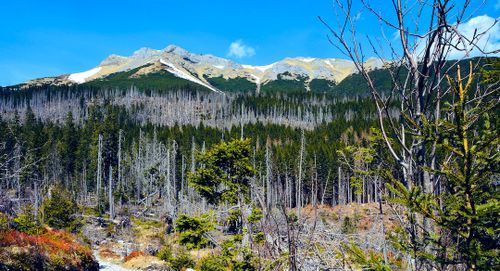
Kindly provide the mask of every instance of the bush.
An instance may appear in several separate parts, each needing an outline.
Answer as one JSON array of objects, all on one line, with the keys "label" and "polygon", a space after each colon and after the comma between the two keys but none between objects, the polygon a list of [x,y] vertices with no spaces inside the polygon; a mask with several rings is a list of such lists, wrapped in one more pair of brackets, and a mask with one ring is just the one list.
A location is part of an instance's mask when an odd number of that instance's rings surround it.
[{"label": "bush", "polygon": [[229,269],[227,267],[226,269],[227,263],[227,261],[221,256],[212,255],[202,258],[198,263],[198,270],[203,271],[225,271]]},{"label": "bush", "polygon": [[170,267],[175,271],[179,271],[183,270],[187,268],[193,268],[195,265],[195,263],[191,256],[187,251],[183,250],[181,250],[176,256],[171,258],[169,262]]},{"label": "bush", "polygon": [[77,211],[77,204],[72,198],[69,192],[59,187],[56,187],[52,189],[51,197],[44,202],[43,207],[44,219],[46,223],[50,226],[54,228],[61,229],[67,229],[73,231],[77,228],[79,220],[76,219],[74,215]]},{"label": "bush", "polygon": [[171,247],[169,246],[163,246],[158,252],[156,256],[157,257],[162,260],[169,263],[173,256]]},{"label": "bush", "polygon": [[40,232],[42,228],[41,226],[35,218],[33,207],[31,205],[27,205],[22,208],[22,209],[20,213],[15,217],[13,221],[16,229],[21,232],[29,234],[36,234]]},{"label": "bush", "polygon": [[214,229],[213,222],[209,219],[208,215],[198,216],[189,216],[185,214],[181,214],[177,220],[175,224],[175,230],[180,232],[179,243],[185,246],[189,249],[197,249],[206,247],[209,243],[209,240],[205,236],[206,233]]},{"label": "bush", "polygon": [[233,258],[232,263],[232,270],[235,271],[252,271],[257,270],[256,265],[256,260],[255,256],[250,249],[246,249],[241,250],[243,259],[241,260],[237,258]]},{"label": "bush", "polygon": [[9,219],[7,215],[1,212],[0,213],[0,231],[3,230],[7,230],[9,227]]}]

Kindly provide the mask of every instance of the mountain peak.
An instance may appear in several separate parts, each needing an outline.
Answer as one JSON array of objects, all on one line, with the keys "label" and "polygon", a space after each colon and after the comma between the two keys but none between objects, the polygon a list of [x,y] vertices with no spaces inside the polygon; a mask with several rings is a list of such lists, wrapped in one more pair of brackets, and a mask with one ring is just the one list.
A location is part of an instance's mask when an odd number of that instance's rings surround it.
[{"label": "mountain peak", "polygon": [[106,66],[121,65],[127,61],[128,59],[128,58],[123,56],[112,54],[102,61],[99,66]]},{"label": "mountain peak", "polygon": [[132,58],[139,59],[147,59],[161,54],[161,51],[159,50],[154,49],[145,47],[143,47],[133,53]]},{"label": "mountain peak", "polygon": [[185,49],[179,46],[175,45],[168,45],[163,51],[163,52],[168,53],[173,53],[179,55],[186,55],[190,53]]}]

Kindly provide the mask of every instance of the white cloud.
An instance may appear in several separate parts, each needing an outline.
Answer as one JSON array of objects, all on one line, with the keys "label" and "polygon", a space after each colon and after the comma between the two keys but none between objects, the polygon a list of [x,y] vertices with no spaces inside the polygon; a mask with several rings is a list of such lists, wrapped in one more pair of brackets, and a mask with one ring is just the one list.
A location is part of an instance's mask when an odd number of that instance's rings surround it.
[{"label": "white cloud", "polygon": [[244,44],[242,40],[239,40],[232,42],[229,47],[228,57],[233,57],[240,58],[249,57],[255,55],[255,49],[251,47]]},{"label": "white cloud", "polygon": [[[470,20],[458,26],[458,32],[469,39],[473,39],[474,35],[485,33],[476,40],[476,47],[468,44],[458,43],[459,50],[453,49],[448,57],[454,59],[463,57],[466,53],[460,50],[466,50],[470,52],[466,56],[471,57],[481,55],[485,52],[489,53],[500,49],[500,27],[495,18],[490,17],[487,15],[482,15],[470,19]],[[495,55],[499,55],[498,51]]]},{"label": "white cloud", "polygon": [[[500,56],[500,52],[498,51],[500,48],[500,25],[498,24],[496,19],[486,15],[481,15],[470,19],[470,20],[459,25],[457,31],[462,36],[467,38],[459,42],[459,38],[454,34],[455,37],[452,42],[455,47],[449,47],[448,59],[455,59],[466,58],[484,55],[484,53],[488,53],[489,56],[495,55],[496,56]],[[420,40],[415,51],[418,57],[422,57],[424,52],[425,44],[426,40]],[[474,38],[474,45],[470,44],[470,40]]]}]

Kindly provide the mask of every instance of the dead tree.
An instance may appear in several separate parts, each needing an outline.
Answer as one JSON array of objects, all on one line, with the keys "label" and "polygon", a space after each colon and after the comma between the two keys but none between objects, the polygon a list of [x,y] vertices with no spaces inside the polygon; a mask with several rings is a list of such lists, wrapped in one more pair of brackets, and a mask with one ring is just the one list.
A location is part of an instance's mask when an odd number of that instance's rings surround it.
[{"label": "dead tree", "polygon": [[109,192],[108,196],[109,198],[109,215],[110,219],[114,219],[115,215],[114,197],[113,194],[113,175],[112,166],[110,166],[109,169],[109,184],[108,182]]},{"label": "dead tree", "polygon": [[96,176],[97,180],[96,185],[96,205],[99,210],[100,202],[100,195],[102,184],[102,172],[101,168],[102,162],[102,142],[103,138],[101,134],[99,134],[98,141],[98,152],[97,171]]},{"label": "dead tree", "polygon": [[[361,1],[365,10],[381,22],[381,38],[367,37],[367,46],[362,42],[356,26],[358,12],[354,9],[352,0],[335,0],[337,23],[333,25],[320,18],[331,34],[329,38],[330,43],[346,56],[353,61],[356,69],[365,81],[377,111],[379,127],[383,141],[390,155],[395,161],[396,178],[408,188],[417,187],[424,193],[436,193],[435,188],[439,186],[439,177],[436,173],[437,159],[441,159],[437,152],[437,140],[431,141],[423,136],[424,126],[428,123],[434,123],[435,134],[439,135],[438,122],[444,118],[441,114],[445,98],[450,95],[450,88],[444,82],[446,75],[457,68],[460,60],[473,56],[473,52],[485,55],[500,52],[497,47],[492,51],[486,51],[480,45],[480,40],[487,38],[487,32],[493,25],[484,29],[477,29],[470,35],[461,32],[461,25],[470,18],[469,9],[474,9],[472,1],[465,1],[458,5],[453,0],[412,1],[392,0],[388,2],[392,10],[391,14],[383,14],[368,0]],[[377,57],[377,61],[385,68],[391,81],[391,89],[385,89],[376,84],[371,71],[374,67],[367,61],[367,52]],[[408,228],[416,240],[425,240],[425,235],[430,226],[425,218],[413,217]],[[396,44],[385,36],[385,30],[396,33]],[[409,268],[424,269],[423,262],[418,262]],[[389,45],[389,54],[384,53],[384,45]],[[398,105],[398,114],[394,116],[394,104]],[[425,248],[428,253],[431,248]]]}]

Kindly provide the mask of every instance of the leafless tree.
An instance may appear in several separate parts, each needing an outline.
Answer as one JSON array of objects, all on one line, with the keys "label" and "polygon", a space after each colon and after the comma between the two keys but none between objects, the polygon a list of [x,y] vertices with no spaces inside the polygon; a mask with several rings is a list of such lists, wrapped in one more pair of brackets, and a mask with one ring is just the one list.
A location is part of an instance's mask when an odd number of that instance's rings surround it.
[{"label": "leafless tree", "polygon": [[[437,141],[430,141],[423,136],[425,123],[435,123],[448,116],[441,116],[442,108],[446,96],[450,97],[450,89],[444,81],[447,75],[456,70],[461,60],[470,57],[475,53],[485,55],[498,53],[499,49],[488,51],[481,44],[480,39],[487,39],[488,31],[497,21],[487,29],[476,29],[471,37],[461,32],[461,26],[474,15],[475,8],[480,7],[483,2],[465,1],[460,3],[449,0],[415,1],[392,0],[382,3],[393,8],[390,14],[380,12],[372,1],[361,0],[364,16],[372,16],[380,22],[381,34],[376,37],[372,36],[364,37],[358,30],[357,23],[362,11],[355,10],[352,0],[334,0],[334,9],[337,21],[332,24],[320,17],[320,21],[328,28],[330,34],[328,38],[331,44],[353,61],[359,74],[364,78],[377,109],[379,128],[388,151],[396,163],[401,182],[409,188],[417,186],[425,193],[438,193],[440,178],[435,173],[438,156],[436,149]],[[375,83],[368,55],[375,55],[378,61],[387,69],[391,84],[391,89],[384,89]],[[423,244],[427,230],[431,226],[426,219],[413,216],[408,224],[404,222],[406,227],[414,238]],[[499,91],[497,86],[474,96],[481,97]],[[409,260],[411,268],[422,269],[426,263],[416,261],[414,267]],[[399,115],[395,118],[392,113],[395,104],[399,104]],[[384,33],[395,33],[395,43]],[[470,63],[471,72],[481,62]],[[431,248],[424,248],[428,253]],[[437,129],[433,133],[440,133]]]}]

